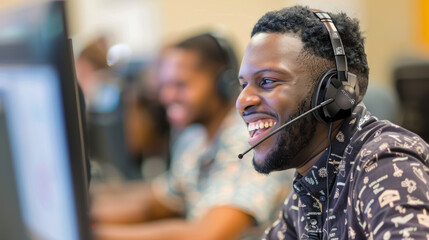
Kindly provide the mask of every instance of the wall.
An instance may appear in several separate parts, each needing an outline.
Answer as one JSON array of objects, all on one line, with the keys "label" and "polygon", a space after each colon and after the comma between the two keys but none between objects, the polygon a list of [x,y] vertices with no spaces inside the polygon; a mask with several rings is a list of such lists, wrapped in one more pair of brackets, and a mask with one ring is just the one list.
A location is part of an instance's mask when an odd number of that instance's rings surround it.
[{"label": "wall", "polygon": [[206,1],[194,0],[175,1],[169,0],[161,0],[162,15],[165,37],[170,38],[180,35],[184,32],[188,32],[200,28],[208,27],[212,25],[222,28],[231,34],[235,40],[238,50],[242,53],[250,38],[250,34],[253,26],[260,17],[268,11],[279,9],[287,5],[287,1],[283,0],[270,0],[266,1],[254,0],[242,0],[238,1],[222,0],[210,0]]},{"label": "wall", "polygon": [[[94,33],[105,32],[106,27],[119,29],[117,35],[112,37],[116,42],[123,41],[130,41],[124,38],[128,29],[133,29],[134,36],[137,40],[130,44],[139,53],[150,53],[160,47],[164,41],[168,41],[182,37],[193,32],[215,26],[221,28],[232,34],[235,41],[240,52],[242,52],[250,37],[250,32],[253,25],[257,20],[261,16],[267,11],[281,8],[286,5],[287,1],[283,0],[271,0],[267,1],[253,0],[241,0],[237,1],[223,0],[208,0],[204,1],[196,0],[183,0],[179,1],[171,0],[159,0],[155,1],[145,0],[124,0],[120,1],[110,0],[75,0],[70,3],[72,26],[72,32],[75,37],[83,42],[88,41]],[[111,10],[116,8],[117,11],[128,12],[122,17],[127,20],[123,22],[122,30],[119,26],[115,26],[108,22],[108,18],[114,16]],[[149,8],[149,11],[135,11],[136,8]],[[108,7],[112,5],[117,5],[114,7]],[[140,40],[141,44],[133,44],[139,42]],[[119,8],[119,4],[124,5]],[[140,37],[136,35],[140,33]]]},{"label": "wall", "polygon": [[370,66],[370,79],[387,85],[391,83],[391,69],[394,64],[400,57],[416,55],[424,56],[422,49],[423,47],[419,41],[418,35],[421,30],[420,20],[417,7],[419,1],[414,0],[403,1],[381,0],[373,1],[367,0],[366,9],[367,28],[365,33],[366,37],[366,49],[368,57],[368,61]]},{"label": "wall", "polygon": [[[366,46],[370,68],[370,77],[372,81],[385,85],[390,85],[391,67],[400,56],[410,55],[429,56],[429,43],[422,40],[424,32],[422,27],[429,26],[422,21],[422,12],[427,19],[429,10],[421,11],[421,4],[428,0],[379,0],[375,1],[367,0],[326,0],[322,1],[308,0],[236,0],[232,1],[228,0],[128,0],[68,0],[71,28],[76,48],[80,48],[95,35],[109,30],[118,32],[113,39],[117,42],[126,41],[136,48],[138,53],[145,54],[157,51],[164,41],[182,37],[184,33],[214,25],[224,27],[228,32],[232,33],[238,50],[242,53],[249,39],[250,32],[254,24],[265,12],[288,6],[296,2],[318,8],[333,10],[345,10],[348,14],[360,18],[366,41]],[[0,0],[0,9],[14,5],[32,0]]]},{"label": "wall", "polygon": [[3,10],[8,8],[11,7],[18,5],[22,3],[29,2],[29,0],[3,0],[1,1],[0,2],[0,9],[2,9]]}]

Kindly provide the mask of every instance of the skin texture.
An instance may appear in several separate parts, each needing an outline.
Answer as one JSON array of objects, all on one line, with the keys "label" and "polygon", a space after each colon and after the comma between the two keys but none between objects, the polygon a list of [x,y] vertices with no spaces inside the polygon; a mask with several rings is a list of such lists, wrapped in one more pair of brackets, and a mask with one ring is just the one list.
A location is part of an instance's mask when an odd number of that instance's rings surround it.
[{"label": "skin texture", "polygon": [[[137,239],[164,240],[178,239],[191,240],[195,239],[220,240],[237,239],[246,229],[252,225],[254,220],[251,216],[239,209],[228,205],[214,207],[210,209],[200,218],[192,222],[179,218],[179,214],[173,211],[163,204],[152,191],[150,187],[144,183],[139,182],[118,187],[95,187],[91,214],[96,222],[94,229],[95,238],[101,240],[130,240]],[[210,139],[214,136],[224,118],[234,105],[225,103],[216,93],[213,71],[206,70],[199,67],[199,57],[196,52],[174,49],[165,54],[160,71],[161,90],[160,99],[166,108],[170,123],[177,128],[183,128],[192,123],[201,123],[206,129]]]},{"label": "skin texture", "polygon": [[161,86],[160,97],[161,102],[166,106],[168,119],[172,125],[178,128],[183,128],[193,123],[201,123],[208,129],[209,136],[213,136],[216,132],[219,125],[232,106],[232,104],[226,103],[221,100],[216,90],[215,71],[208,67],[201,66],[199,54],[190,50],[174,49],[166,53],[162,62],[159,77]]},{"label": "skin texture", "polygon": [[[256,141],[309,108],[315,80],[310,75],[307,71],[306,61],[301,61],[300,57],[303,46],[302,41],[293,33],[260,33],[253,36],[244,54],[239,75],[239,80],[243,88],[236,102],[236,107],[243,117],[246,124],[261,119],[273,119],[277,124],[260,135],[258,139],[250,139],[249,144],[253,145]],[[263,173],[279,170],[294,168],[303,176],[319,158],[315,157],[328,147],[328,125],[316,121],[312,115],[295,123],[290,127],[275,136],[268,139],[255,148],[253,162],[256,169]],[[338,130],[341,122],[335,122],[332,137]]]}]

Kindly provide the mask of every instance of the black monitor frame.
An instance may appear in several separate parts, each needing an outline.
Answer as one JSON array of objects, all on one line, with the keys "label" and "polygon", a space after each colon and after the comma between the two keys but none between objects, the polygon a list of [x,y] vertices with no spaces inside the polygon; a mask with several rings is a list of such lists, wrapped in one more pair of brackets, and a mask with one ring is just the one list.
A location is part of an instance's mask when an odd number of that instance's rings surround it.
[{"label": "black monitor frame", "polygon": [[0,59],[0,65],[6,66],[20,64],[48,64],[55,67],[59,75],[63,109],[66,130],[67,144],[70,162],[74,201],[75,205],[79,239],[85,240],[90,239],[90,223],[88,215],[88,208],[89,166],[84,142],[84,104],[81,99],[75,74],[72,46],[68,31],[65,1],[51,1],[28,5],[11,10],[9,8],[6,13],[0,14],[0,19],[7,20],[3,24],[13,23],[17,15],[22,15],[27,12],[29,13],[36,8],[47,8],[60,10],[61,14],[63,31],[59,39],[55,39],[55,56],[40,61],[33,57],[34,53],[29,43],[24,41],[22,42],[0,44],[0,52],[2,52]]}]

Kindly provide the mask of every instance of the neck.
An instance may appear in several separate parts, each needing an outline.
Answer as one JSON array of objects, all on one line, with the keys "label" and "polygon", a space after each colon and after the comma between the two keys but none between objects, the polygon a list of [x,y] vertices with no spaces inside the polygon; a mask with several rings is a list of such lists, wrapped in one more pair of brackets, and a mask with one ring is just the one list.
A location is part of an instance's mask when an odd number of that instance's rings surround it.
[{"label": "neck", "polygon": [[202,124],[205,126],[207,133],[208,140],[212,140],[216,135],[218,131],[221,126],[223,121],[230,111],[231,111],[232,105],[233,107],[232,103],[227,103],[225,104],[224,104],[215,111],[214,112],[206,123]]},{"label": "neck", "polygon": [[[306,159],[305,164],[304,164],[296,169],[300,175],[305,176],[308,172],[313,166],[320,158],[329,145],[329,141],[327,137],[329,131],[329,127],[325,124],[320,124],[317,128],[314,136],[310,143],[307,147],[300,151],[297,157],[302,159]],[[334,121],[331,136],[330,135],[331,140],[336,136],[344,120],[339,120],[335,122]]]}]

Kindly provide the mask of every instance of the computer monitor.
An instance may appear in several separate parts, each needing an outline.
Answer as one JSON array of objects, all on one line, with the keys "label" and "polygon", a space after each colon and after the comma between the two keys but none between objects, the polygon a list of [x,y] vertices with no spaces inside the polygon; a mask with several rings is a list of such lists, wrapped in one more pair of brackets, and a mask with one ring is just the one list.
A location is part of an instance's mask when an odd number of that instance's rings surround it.
[{"label": "computer monitor", "polygon": [[68,240],[89,239],[89,222],[87,214],[87,187],[85,154],[80,106],[73,65],[72,54],[66,26],[65,6],[63,1],[51,1],[23,7],[0,14],[0,148],[1,170],[0,209],[7,214],[0,214],[0,235],[2,239],[49,239]]}]

